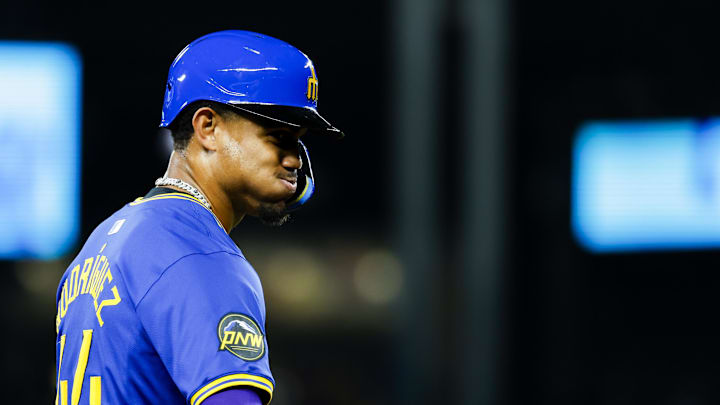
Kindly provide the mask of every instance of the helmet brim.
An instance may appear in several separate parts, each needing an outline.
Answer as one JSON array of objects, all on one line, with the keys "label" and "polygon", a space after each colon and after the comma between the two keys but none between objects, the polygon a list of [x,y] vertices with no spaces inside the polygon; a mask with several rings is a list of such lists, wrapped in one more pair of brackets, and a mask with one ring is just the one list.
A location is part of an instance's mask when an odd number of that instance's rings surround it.
[{"label": "helmet brim", "polygon": [[337,128],[333,126],[315,110],[310,108],[267,104],[227,104],[238,110],[259,118],[287,126],[308,129],[308,134],[314,134],[328,136],[338,139],[344,138],[344,133]]}]

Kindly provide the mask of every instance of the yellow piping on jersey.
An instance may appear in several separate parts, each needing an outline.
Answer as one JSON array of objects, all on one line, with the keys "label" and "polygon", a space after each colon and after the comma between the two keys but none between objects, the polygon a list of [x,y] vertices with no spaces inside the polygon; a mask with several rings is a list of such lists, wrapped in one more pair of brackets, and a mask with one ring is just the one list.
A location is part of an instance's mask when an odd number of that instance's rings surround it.
[{"label": "yellow piping on jersey", "polygon": [[170,199],[178,199],[190,201],[195,203],[201,206],[212,214],[215,219],[217,224],[224,230],[225,230],[223,226],[218,219],[215,214],[204,205],[201,201],[194,197],[187,194],[181,193],[167,193],[148,198],[139,197],[129,204],[133,206],[144,203],[157,200]]},{"label": "yellow piping on jersey", "polygon": [[208,209],[200,201],[196,198],[187,194],[181,193],[167,193],[148,198],[140,197],[131,203],[132,206],[151,201],[162,199],[182,199],[192,201],[197,203],[203,207],[203,208]]},{"label": "yellow piping on jersey", "polygon": [[[212,394],[224,389],[235,386],[250,386],[261,389],[268,393],[270,397],[268,404],[272,398],[274,387],[271,381],[265,378],[248,374],[232,374],[214,380],[204,386],[193,395],[190,401],[190,405],[199,405]],[[237,379],[242,379],[241,381],[237,381]]]}]

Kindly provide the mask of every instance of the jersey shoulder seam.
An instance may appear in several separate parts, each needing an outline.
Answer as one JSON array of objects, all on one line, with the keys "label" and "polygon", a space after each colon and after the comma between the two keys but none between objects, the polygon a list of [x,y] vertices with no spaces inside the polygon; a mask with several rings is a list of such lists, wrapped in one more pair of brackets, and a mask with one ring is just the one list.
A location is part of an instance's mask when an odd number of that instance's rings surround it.
[{"label": "jersey shoulder seam", "polygon": [[180,257],[167,266],[158,276],[147,289],[141,298],[140,298],[135,306],[136,310],[140,306],[144,299],[147,295],[160,280],[169,269],[187,257],[200,255],[207,256],[219,253],[225,253],[234,256],[238,257],[247,263],[247,259],[240,254],[231,251],[225,250],[216,250],[218,251],[206,252],[195,252],[184,255]]}]

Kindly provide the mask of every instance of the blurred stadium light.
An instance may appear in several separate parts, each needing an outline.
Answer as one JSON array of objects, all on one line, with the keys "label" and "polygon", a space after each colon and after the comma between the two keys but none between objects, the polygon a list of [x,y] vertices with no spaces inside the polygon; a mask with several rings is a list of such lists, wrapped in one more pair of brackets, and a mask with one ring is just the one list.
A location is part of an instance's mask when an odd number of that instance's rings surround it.
[{"label": "blurred stadium light", "polygon": [[622,122],[590,122],[579,129],[574,147],[574,157],[572,185],[572,223],[574,234],[582,246],[594,252],[720,247],[720,146],[720,118],[704,120],[675,120]]},{"label": "blurred stadium light", "polygon": [[237,242],[257,269],[261,269],[258,273],[262,281],[266,301],[274,322],[286,328],[321,328],[331,324],[340,324],[347,328],[352,327],[360,330],[385,331],[391,328],[390,319],[393,315],[391,311],[405,290],[405,274],[398,257],[375,239],[355,238],[352,244],[338,248],[331,240],[317,239],[301,242],[282,239],[278,246],[272,246],[257,240],[237,238]]},{"label": "blurred stadium light", "polygon": [[70,46],[58,43],[22,42],[0,42],[0,170],[0,188],[5,196],[0,201],[0,259],[56,258],[68,251],[76,241],[79,230],[79,215],[81,124],[81,61],[77,52]]},{"label": "blurred stadium light", "polygon": [[401,264],[399,260],[392,252],[378,249],[379,250],[370,251],[361,256],[356,265],[354,272],[354,285],[360,297],[373,304],[386,304],[391,302],[398,297],[401,291],[403,282],[403,274]]}]

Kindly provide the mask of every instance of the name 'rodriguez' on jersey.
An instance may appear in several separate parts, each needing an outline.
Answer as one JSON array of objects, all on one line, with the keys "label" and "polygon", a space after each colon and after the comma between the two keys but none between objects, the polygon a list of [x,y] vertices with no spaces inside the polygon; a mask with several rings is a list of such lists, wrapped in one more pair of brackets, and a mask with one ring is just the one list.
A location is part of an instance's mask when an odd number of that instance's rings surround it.
[{"label": "name 'rodriguez' on jersey", "polygon": [[275,383],[270,371],[265,333],[265,309],[263,293],[258,276],[210,211],[192,196],[167,189],[161,189],[123,207],[97,227],[61,279],[56,298],[57,307],[56,324],[57,404],[200,404],[209,396],[225,388],[242,385],[257,390],[266,404],[270,402]]}]

